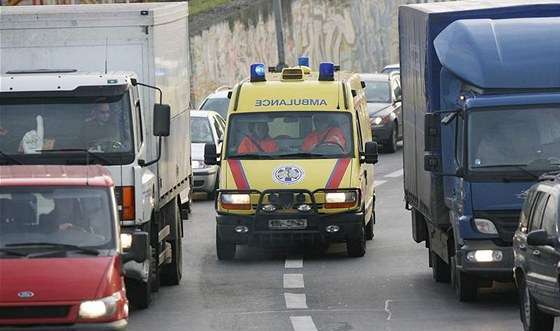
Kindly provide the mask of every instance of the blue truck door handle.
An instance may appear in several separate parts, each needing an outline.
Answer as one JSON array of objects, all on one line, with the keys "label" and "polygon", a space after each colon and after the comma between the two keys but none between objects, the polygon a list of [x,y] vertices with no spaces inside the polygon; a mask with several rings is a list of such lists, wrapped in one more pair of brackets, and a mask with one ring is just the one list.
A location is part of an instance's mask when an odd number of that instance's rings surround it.
[{"label": "blue truck door handle", "polygon": [[533,253],[534,256],[540,256],[541,254],[540,250],[534,250]]}]

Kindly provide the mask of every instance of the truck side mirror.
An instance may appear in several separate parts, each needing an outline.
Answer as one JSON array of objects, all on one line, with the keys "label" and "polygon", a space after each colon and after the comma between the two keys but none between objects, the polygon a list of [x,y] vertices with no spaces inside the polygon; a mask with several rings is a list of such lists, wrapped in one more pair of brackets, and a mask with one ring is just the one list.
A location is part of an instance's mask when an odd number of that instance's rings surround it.
[{"label": "truck side mirror", "polygon": [[439,145],[440,135],[440,127],[441,123],[439,114],[432,113],[424,114],[424,140],[425,146],[424,150],[427,152],[432,152],[436,151]]},{"label": "truck side mirror", "polygon": [[123,264],[129,261],[134,261],[140,263],[144,262],[148,257],[147,253],[151,251],[149,244],[148,232],[135,232],[131,234],[132,238],[131,245],[129,249],[122,257]]},{"label": "truck side mirror", "polygon": [[207,143],[205,144],[204,155],[204,162],[208,165],[217,165],[218,163],[218,158],[216,146],[214,143]]},{"label": "truck side mirror", "polygon": [[170,106],[167,104],[154,104],[153,128],[153,132],[154,136],[163,136],[167,137],[170,133]]},{"label": "truck side mirror", "polygon": [[364,162],[367,163],[372,164],[376,164],[378,161],[378,147],[377,142],[369,141],[365,144]]}]

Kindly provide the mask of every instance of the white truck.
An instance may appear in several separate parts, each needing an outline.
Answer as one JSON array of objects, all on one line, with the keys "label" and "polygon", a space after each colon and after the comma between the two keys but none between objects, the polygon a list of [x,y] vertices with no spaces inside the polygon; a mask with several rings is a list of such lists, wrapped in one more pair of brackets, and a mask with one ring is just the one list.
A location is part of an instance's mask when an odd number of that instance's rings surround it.
[{"label": "white truck", "polygon": [[189,98],[188,7],[186,2],[125,4],[3,7],[0,13],[0,56],[1,60],[0,103],[0,166],[19,164],[100,164],[106,167],[114,178],[122,232],[145,231],[149,233],[151,253],[145,263],[127,262],[124,266],[125,280],[130,301],[139,308],[146,308],[159,284],[178,285],[182,276],[182,213],[189,209],[193,182],[190,155]]}]

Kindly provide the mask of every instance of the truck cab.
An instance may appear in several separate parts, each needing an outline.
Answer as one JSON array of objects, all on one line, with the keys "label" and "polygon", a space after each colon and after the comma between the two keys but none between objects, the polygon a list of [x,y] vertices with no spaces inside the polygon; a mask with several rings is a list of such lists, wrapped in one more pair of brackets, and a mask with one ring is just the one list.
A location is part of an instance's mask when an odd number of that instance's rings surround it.
[{"label": "truck cab", "polygon": [[374,165],[377,161],[377,145],[372,141],[362,80],[356,73],[336,71],[332,63],[320,63],[320,70],[314,73],[306,64],[284,69],[280,72],[266,72],[263,64],[252,64],[250,79],[240,82],[234,87],[228,115],[226,131],[221,152],[217,155],[215,145],[207,145],[205,160],[207,164],[216,163],[219,156],[221,164],[221,177],[216,203],[217,219],[216,246],[219,260],[234,258],[236,245],[248,245],[264,247],[292,245],[328,244],[338,242],[346,243],[349,256],[361,256],[365,255],[366,239],[373,239],[373,227],[375,220]]},{"label": "truck cab", "polygon": [[113,181],[109,172],[101,166],[20,165],[16,166],[1,166],[0,179],[0,310],[10,312],[10,316],[3,316],[0,320],[0,329],[19,330],[44,329],[47,324],[58,330],[121,330],[126,328],[129,308],[123,277],[123,264],[133,260],[140,263],[146,260],[146,248],[148,244],[148,234],[140,232],[124,236],[120,230]]}]

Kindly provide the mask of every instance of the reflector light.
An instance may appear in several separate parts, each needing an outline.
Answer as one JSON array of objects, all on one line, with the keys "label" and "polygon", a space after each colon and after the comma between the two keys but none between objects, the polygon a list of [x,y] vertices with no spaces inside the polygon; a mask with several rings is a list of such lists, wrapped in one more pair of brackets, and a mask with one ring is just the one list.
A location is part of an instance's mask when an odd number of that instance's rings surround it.
[{"label": "reflector light", "polygon": [[309,58],[307,57],[299,57],[298,60],[298,65],[300,66],[304,66],[309,67]]},{"label": "reflector light", "polygon": [[333,63],[331,62],[321,62],[319,66],[319,81],[334,81],[334,74],[335,68]]},{"label": "reflector light", "polygon": [[265,81],[265,68],[264,64],[260,63],[256,63],[251,65],[251,76],[250,81],[252,82],[256,82]]}]

